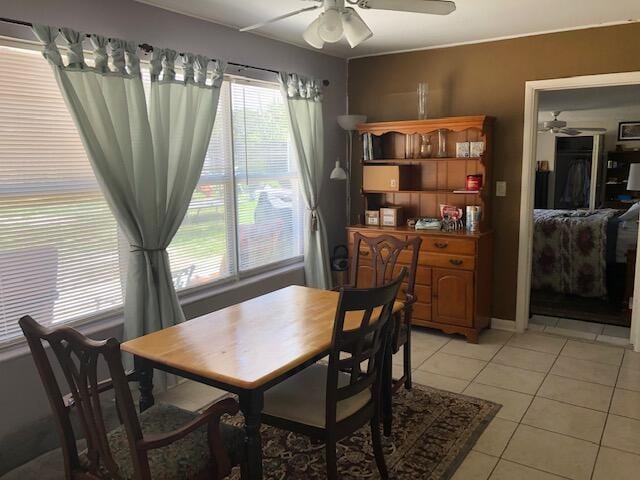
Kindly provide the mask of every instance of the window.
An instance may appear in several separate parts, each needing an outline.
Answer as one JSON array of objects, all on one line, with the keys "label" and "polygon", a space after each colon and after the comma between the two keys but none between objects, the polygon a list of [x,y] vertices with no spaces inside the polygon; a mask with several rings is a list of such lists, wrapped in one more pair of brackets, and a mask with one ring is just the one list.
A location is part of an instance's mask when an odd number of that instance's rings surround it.
[{"label": "window", "polygon": [[236,82],[231,84],[236,190],[238,221],[239,261],[240,270],[249,270],[302,254],[301,235],[301,213],[296,166],[289,138],[289,128],[282,97],[279,89]]},{"label": "window", "polygon": [[[100,191],[79,137],[48,65],[39,52],[0,45],[0,243],[0,344],[21,336],[17,321],[25,313],[46,324],[76,322],[121,309],[129,246]],[[257,268],[264,268],[302,255],[302,206],[284,102],[276,85],[231,78],[223,83],[215,125],[201,177],[184,220],[169,248],[174,285],[182,290],[222,280],[232,280]]]}]

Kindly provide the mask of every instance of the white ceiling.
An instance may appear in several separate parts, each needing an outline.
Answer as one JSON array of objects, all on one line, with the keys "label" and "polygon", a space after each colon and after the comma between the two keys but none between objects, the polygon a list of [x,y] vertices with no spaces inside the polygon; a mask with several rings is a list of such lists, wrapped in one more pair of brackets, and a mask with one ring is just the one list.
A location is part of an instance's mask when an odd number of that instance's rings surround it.
[{"label": "white ceiling", "polygon": [[562,112],[589,110],[610,109],[623,109],[627,107],[634,107],[636,111],[640,105],[640,85],[627,85],[625,86],[597,87],[589,88],[579,88],[559,90],[544,91],[539,94],[539,112],[564,111]]},{"label": "white ceiling", "polygon": [[[350,48],[344,40],[336,44],[326,44],[323,52],[340,57],[350,58],[399,51],[474,42],[554,31],[640,20],[640,1],[636,0],[456,0],[457,10],[449,16],[426,15],[402,12],[378,11],[358,9],[360,14],[374,32],[374,36],[354,49]],[[248,26],[291,11],[313,5],[312,0],[136,0],[145,3],[232,27]],[[310,48],[302,39],[302,33],[307,25],[319,14],[313,10],[259,29],[255,33],[279,40]]]}]

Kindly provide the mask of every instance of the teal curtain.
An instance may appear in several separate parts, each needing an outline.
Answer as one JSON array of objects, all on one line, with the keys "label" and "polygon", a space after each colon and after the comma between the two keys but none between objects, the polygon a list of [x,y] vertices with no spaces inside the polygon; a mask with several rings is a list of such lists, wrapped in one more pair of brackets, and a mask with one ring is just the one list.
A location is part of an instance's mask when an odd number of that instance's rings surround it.
[{"label": "teal curtain", "polygon": [[185,53],[181,61],[185,79],[178,82],[175,78],[176,51],[155,48],[151,60],[151,86],[148,103],[145,97],[136,43],[94,35],[90,37],[95,63],[94,67],[88,67],[83,56],[84,34],[64,28],[59,32],[68,46],[66,66],[56,44],[59,29],[35,24],[34,32],[44,45],[43,54],[52,66],[57,82],[73,117],[101,189],[130,244],[125,296],[125,338],[129,339],[183,322],[184,318],[173,284],[167,248],[183,220],[201,172],[215,119],[223,75],[223,63]]},{"label": "teal curtain", "polygon": [[325,289],[331,288],[328,247],[325,223],[319,204],[319,196],[324,174],[324,137],[321,80],[306,78],[297,74],[281,73],[279,76],[282,94],[287,106],[288,116],[297,155],[298,167],[306,209],[304,233],[304,249],[305,279],[307,286]]}]

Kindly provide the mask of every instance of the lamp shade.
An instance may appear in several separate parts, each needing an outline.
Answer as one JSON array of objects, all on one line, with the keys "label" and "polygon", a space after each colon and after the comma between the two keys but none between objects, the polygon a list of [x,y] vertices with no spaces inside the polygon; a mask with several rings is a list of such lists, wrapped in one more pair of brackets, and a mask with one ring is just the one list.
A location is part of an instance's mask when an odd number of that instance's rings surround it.
[{"label": "lamp shade", "polygon": [[357,115],[341,115],[337,117],[337,121],[341,128],[347,131],[355,131],[358,124],[366,122],[367,118],[365,115]]},{"label": "lamp shade", "polygon": [[344,31],[343,33],[342,17],[340,12],[334,8],[328,9],[320,15],[321,20],[319,25],[318,32],[321,39],[326,42],[333,43],[338,41],[342,38]]},{"label": "lamp shade", "polygon": [[333,180],[346,180],[347,176],[345,170],[340,166],[340,162],[339,160],[335,162],[335,166],[330,175],[330,179]]},{"label": "lamp shade", "polygon": [[356,11],[353,8],[349,7],[345,9],[342,15],[342,24],[345,36],[351,48],[354,48],[361,43],[371,37],[373,33]]},{"label": "lamp shade", "polygon": [[636,191],[640,191],[640,163],[631,163],[630,167],[627,186],[627,190]]},{"label": "lamp shade", "polygon": [[319,28],[322,21],[322,16],[318,16],[307,28],[303,34],[303,39],[309,44],[315,48],[322,49],[324,45],[324,40],[320,37],[319,32]]}]

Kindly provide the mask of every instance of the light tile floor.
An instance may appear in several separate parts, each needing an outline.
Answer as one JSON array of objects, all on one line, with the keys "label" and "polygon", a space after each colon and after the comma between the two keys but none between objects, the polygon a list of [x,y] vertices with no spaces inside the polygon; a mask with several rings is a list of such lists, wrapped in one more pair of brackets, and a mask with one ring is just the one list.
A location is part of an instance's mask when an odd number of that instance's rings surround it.
[{"label": "light tile floor", "polygon": [[[628,336],[628,331],[617,329],[604,331],[607,327],[590,324],[586,330],[580,322],[537,317],[533,329],[523,334],[494,330],[483,332],[478,345],[468,344],[460,338],[446,336],[431,330],[415,329],[413,336],[413,376],[414,382],[497,402],[503,406],[454,475],[453,480],[623,480],[639,478],[640,466],[640,354],[632,351],[622,336]],[[394,368],[399,375],[401,362],[394,361]]]}]

